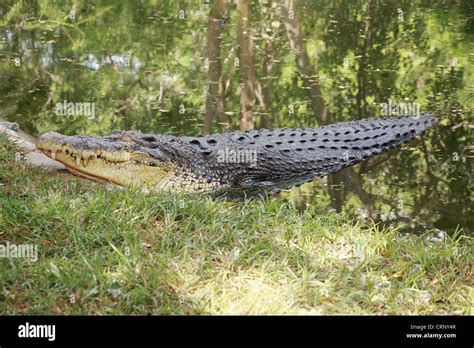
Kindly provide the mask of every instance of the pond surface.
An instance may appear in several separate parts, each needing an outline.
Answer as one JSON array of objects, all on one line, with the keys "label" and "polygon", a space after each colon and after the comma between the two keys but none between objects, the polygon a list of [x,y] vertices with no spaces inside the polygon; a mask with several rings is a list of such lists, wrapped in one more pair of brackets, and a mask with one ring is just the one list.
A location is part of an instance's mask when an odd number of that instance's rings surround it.
[{"label": "pond surface", "polygon": [[381,1],[270,1],[165,1],[23,2],[4,0],[0,4],[0,116],[19,123],[22,129],[34,135],[53,130],[66,134],[105,134],[117,129],[138,129],[144,132],[191,135],[236,129],[290,127],[315,127],[321,124],[372,117],[398,116],[415,113],[433,113],[444,120],[422,138],[351,169],[282,194],[302,209],[307,207],[316,214],[333,210],[342,211],[355,217],[398,226],[407,231],[423,232],[437,229],[451,234],[458,230],[471,234],[474,220],[472,208],[474,64],[474,9],[471,1],[435,1],[428,5],[419,2]]}]

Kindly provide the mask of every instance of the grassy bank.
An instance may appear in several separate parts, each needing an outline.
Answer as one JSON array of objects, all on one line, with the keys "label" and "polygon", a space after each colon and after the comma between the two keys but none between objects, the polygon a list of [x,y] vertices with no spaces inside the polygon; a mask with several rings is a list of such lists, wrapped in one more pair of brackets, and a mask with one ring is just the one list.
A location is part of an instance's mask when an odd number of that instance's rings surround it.
[{"label": "grassy bank", "polygon": [[146,195],[134,190],[109,189],[101,185],[50,174],[15,160],[15,148],[0,136],[0,200],[2,207],[0,218],[0,242],[14,244],[38,245],[39,257],[36,262],[19,258],[0,258],[0,314],[330,314],[473,314],[472,239],[461,234],[440,238],[428,232],[423,236],[404,235],[394,230],[381,230],[375,226],[365,225],[341,215],[320,213],[312,211],[299,212],[283,201],[274,198],[263,201],[230,202],[204,197],[183,197],[168,195]]}]

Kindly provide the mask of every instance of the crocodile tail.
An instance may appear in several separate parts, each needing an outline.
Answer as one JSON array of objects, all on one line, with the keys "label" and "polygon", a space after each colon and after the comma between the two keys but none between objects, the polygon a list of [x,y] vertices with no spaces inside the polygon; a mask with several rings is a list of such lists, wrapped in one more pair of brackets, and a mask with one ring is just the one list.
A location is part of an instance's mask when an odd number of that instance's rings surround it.
[{"label": "crocodile tail", "polygon": [[[354,164],[362,160],[379,154],[388,149],[393,149],[423,133],[429,128],[437,123],[438,119],[429,114],[424,115],[410,116],[400,118],[378,119],[363,120],[337,123],[332,125],[319,128],[315,133],[319,139],[317,148],[325,150],[326,157],[337,158],[337,163],[343,167]],[[338,170],[336,166],[334,171]]]},{"label": "crocodile tail", "polygon": [[[253,131],[245,133],[245,138],[252,141],[259,148],[258,163],[257,169],[249,170],[242,183],[243,189],[260,189],[276,191],[298,185],[312,180],[317,176],[324,176],[360,162],[365,159],[379,154],[389,149],[395,148],[421,134],[439,121],[432,115],[427,114],[397,118],[360,120],[348,122],[342,122],[317,128],[281,129]],[[232,138],[242,139],[242,133],[233,133]]]}]

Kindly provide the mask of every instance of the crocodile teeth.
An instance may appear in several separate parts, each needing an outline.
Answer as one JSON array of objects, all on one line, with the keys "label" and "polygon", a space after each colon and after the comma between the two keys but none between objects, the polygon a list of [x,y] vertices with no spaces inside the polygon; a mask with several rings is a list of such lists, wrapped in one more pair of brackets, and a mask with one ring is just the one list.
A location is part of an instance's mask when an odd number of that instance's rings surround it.
[{"label": "crocodile teeth", "polygon": [[54,160],[56,160],[56,152],[52,151],[51,154],[51,158]]},{"label": "crocodile teeth", "polygon": [[85,168],[88,164],[89,162],[89,159],[88,158],[84,158],[83,160],[83,164]]},{"label": "crocodile teeth", "polygon": [[81,158],[79,157],[77,157],[76,160],[76,165],[79,166],[80,166],[81,162]]}]

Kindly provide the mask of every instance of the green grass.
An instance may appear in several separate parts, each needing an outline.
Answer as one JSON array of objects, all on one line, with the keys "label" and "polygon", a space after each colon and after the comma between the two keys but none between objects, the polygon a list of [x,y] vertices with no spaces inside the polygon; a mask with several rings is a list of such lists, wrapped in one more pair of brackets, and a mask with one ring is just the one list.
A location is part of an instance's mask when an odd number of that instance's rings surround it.
[{"label": "green grass", "polygon": [[110,189],[100,185],[45,172],[14,160],[15,149],[1,136],[0,141],[0,200],[2,207],[0,218],[0,242],[38,245],[40,258],[36,261],[16,258],[0,258],[0,314],[320,314],[473,314],[474,299],[472,238],[461,234],[436,241],[428,231],[425,235],[408,235],[351,220],[344,216],[308,210],[300,212],[281,199],[272,198],[253,202],[227,201],[205,197],[143,194],[137,190]]}]

